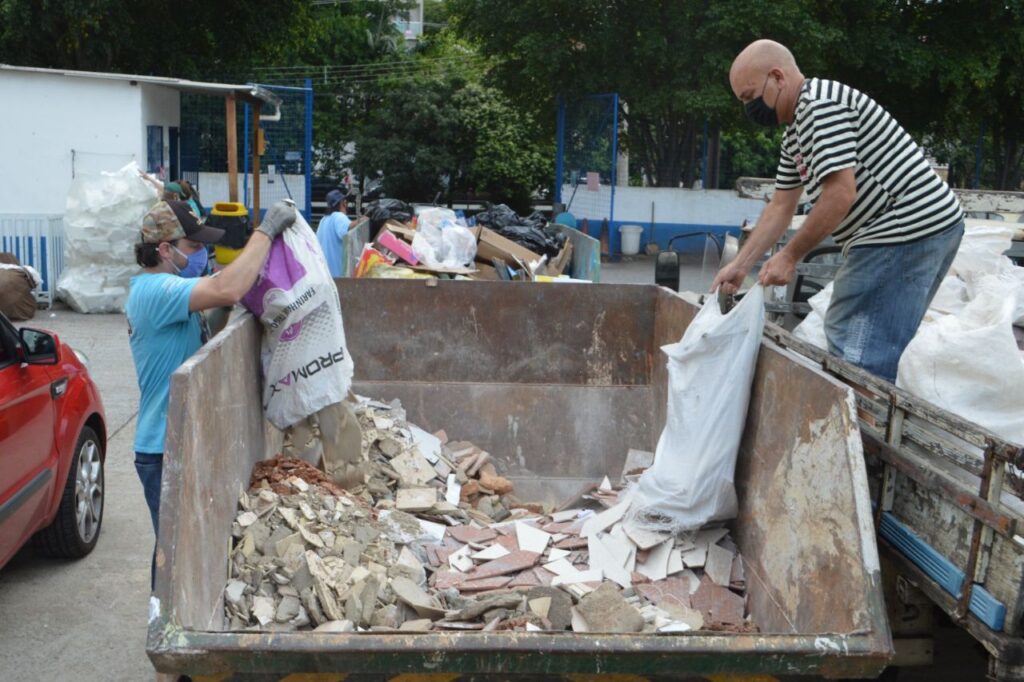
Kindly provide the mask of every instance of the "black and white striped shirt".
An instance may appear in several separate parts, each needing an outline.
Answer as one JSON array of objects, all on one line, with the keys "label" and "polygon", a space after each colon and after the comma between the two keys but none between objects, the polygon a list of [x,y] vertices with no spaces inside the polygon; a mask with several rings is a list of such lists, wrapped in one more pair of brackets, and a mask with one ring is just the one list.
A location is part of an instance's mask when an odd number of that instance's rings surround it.
[{"label": "black and white striped shirt", "polygon": [[812,204],[821,196],[824,178],[831,173],[850,167],[855,169],[856,199],[848,214],[833,232],[833,237],[845,253],[852,247],[881,245],[914,241],[955,226],[964,216],[958,200],[945,182],[933,171],[920,148],[900,124],[873,99],[853,88],[834,81],[815,79],[805,80],[795,111],[794,121],[785,131],[776,181],[776,189],[794,189],[804,185]]}]

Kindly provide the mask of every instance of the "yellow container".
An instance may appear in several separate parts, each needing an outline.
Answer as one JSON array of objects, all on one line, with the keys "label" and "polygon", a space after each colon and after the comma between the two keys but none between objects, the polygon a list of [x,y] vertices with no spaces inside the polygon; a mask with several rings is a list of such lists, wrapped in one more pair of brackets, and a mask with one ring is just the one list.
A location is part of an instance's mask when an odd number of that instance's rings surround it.
[{"label": "yellow container", "polygon": [[238,256],[253,231],[249,222],[249,211],[243,204],[236,202],[216,202],[205,222],[213,227],[225,230],[225,236],[214,248],[214,259],[222,266],[230,263]]}]

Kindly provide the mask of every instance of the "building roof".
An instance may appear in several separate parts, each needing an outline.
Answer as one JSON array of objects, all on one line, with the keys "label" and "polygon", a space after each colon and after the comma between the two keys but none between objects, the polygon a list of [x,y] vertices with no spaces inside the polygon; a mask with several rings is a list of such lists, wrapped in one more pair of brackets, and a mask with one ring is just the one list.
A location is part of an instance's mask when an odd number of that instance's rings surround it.
[{"label": "building roof", "polygon": [[261,86],[253,84],[232,84],[201,82],[175,78],[103,72],[93,72],[8,65],[0,63],[0,72],[34,73],[75,78],[85,78],[116,81],[126,81],[130,83],[143,83],[165,87],[188,93],[225,96],[233,93],[237,99],[253,103],[269,104],[278,109],[281,101],[277,95]]}]

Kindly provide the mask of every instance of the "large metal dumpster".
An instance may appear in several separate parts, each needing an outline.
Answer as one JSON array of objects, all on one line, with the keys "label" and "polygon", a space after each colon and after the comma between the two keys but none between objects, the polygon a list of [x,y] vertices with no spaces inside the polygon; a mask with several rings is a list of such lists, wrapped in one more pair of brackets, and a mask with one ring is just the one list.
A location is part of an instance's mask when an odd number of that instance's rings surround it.
[{"label": "large metal dumpster", "polygon": [[[562,673],[698,676],[726,673],[816,673],[837,678],[877,675],[892,654],[853,391],[767,339],[762,344],[737,473],[740,507],[733,534],[745,558],[751,612],[761,634],[686,633],[681,635],[537,633],[266,633],[225,631],[221,597],[227,569],[230,530],[238,494],[255,462],[274,453],[279,438],[264,422],[260,409],[259,326],[250,316],[242,316],[173,375],[167,451],[163,479],[156,590],[151,606],[147,650],[157,670],[198,675],[320,673]],[[653,449],[664,421],[667,372],[659,346],[679,339],[697,308],[677,295],[653,286],[507,284],[482,282],[349,280],[338,280],[350,351],[356,359],[356,391],[382,399],[401,398],[411,421],[479,444],[497,457],[522,498],[558,500],[608,473],[618,474],[629,448]]]}]

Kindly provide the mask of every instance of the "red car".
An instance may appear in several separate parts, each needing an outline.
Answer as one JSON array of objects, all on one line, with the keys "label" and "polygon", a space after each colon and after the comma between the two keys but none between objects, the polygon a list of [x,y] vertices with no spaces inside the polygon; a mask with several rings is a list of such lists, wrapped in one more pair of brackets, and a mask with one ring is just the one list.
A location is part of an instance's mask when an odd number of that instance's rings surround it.
[{"label": "red car", "polygon": [[44,554],[75,558],[85,556],[96,546],[102,520],[104,484],[103,467],[106,449],[106,424],[99,392],[85,367],[84,358],[53,334],[29,328],[17,329],[0,313],[0,568],[31,538]]}]

